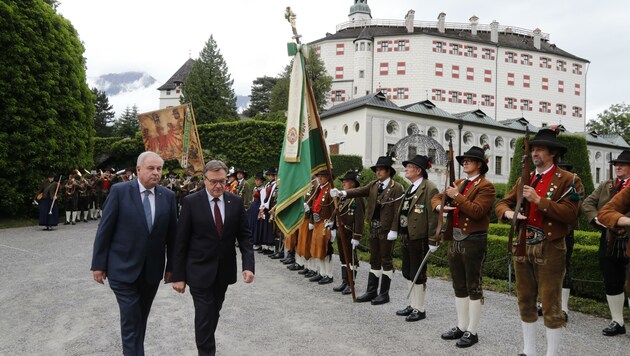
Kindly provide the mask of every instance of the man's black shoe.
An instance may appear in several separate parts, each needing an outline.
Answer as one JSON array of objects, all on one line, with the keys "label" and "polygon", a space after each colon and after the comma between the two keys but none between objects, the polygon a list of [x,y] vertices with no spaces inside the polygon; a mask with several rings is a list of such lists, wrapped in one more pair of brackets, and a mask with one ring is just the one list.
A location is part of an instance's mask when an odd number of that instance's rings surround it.
[{"label": "man's black shoe", "polygon": [[441,338],[445,340],[453,340],[460,339],[464,334],[464,332],[456,326],[456,327],[453,328],[446,332],[441,335]]},{"label": "man's black shoe", "polygon": [[384,293],[380,294],[372,300],[371,299],[371,304],[374,305],[379,305],[387,303],[390,301],[388,293]]},{"label": "man's black shoe", "polygon": [[565,322],[568,322],[568,313],[565,311],[563,311],[563,315],[564,315]]},{"label": "man's black shoe", "polygon": [[411,312],[411,314],[406,317],[405,320],[405,321],[409,322],[413,322],[425,319],[426,317],[426,312],[420,312],[419,310],[415,309]]},{"label": "man's black shoe", "polygon": [[473,334],[468,331],[466,331],[461,338],[457,341],[456,346],[460,348],[466,348],[471,346],[477,343],[478,341],[478,336],[475,334]]},{"label": "man's black shoe", "polygon": [[73,221],[72,220],[71,225],[76,225],[75,221]]},{"label": "man's black shoe", "polygon": [[319,274],[318,273],[317,271],[309,271],[308,273],[304,275],[304,277],[309,278],[313,277]]},{"label": "man's black shoe", "polygon": [[71,223],[69,221],[65,221],[64,224],[64,225],[68,225]]},{"label": "man's black shoe", "polygon": [[351,287],[348,284],[345,289],[341,292],[343,296],[344,295],[348,295],[352,293]]},{"label": "man's black shoe", "polygon": [[332,283],[333,281],[333,277],[324,276],[320,281],[319,279],[318,284],[322,285]]},{"label": "man's black shoe", "polygon": [[291,256],[287,257],[284,261],[281,260],[282,263],[286,265],[289,265],[295,263],[295,259],[292,257]]},{"label": "man's black shoe", "polygon": [[606,336],[613,336],[621,334],[625,334],[626,332],[625,326],[619,325],[616,321],[612,321],[604,330],[603,328],[602,334]]},{"label": "man's black shoe", "polygon": [[274,251],[272,250],[263,250],[262,254],[263,253],[265,255],[270,255],[274,254]]},{"label": "man's black shoe", "polygon": [[318,282],[324,278],[319,274],[317,274],[309,278],[309,281],[312,282]]},{"label": "man's black shoe", "polygon": [[284,253],[276,253],[278,254],[271,255],[270,258],[273,259],[280,259],[284,258]]},{"label": "man's black shoe", "polygon": [[287,268],[291,271],[301,271],[305,268],[304,267],[299,265],[296,263],[293,264],[288,266]]},{"label": "man's black shoe", "polygon": [[403,309],[396,311],[396,315],[401,316],[407,316],[411,314],[413,310],[413,308],[409,305]]},{"label": "man's black shoe", "polygon": [[542,307],[542,306],[539,302],[537,305],[537,310],[538,316],[543,316]]},{"label": "man's black shoe", "polygon": [[307,268],[304,268],[298,272],[298,274],[303,275],[305,275],[309,273],[311,271]]},{"label": "man's black shoe", "polygon": [[338,286],[333,288],[333,291],[337,292],[341,292],[347,288],[348,284],[344,281],[342,281],[342,283]]}]

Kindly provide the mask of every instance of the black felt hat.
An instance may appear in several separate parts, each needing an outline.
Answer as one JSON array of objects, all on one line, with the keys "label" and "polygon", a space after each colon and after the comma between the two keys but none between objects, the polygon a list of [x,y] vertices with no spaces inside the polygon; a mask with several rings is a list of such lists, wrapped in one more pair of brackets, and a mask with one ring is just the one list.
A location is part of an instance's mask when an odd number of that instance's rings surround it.
[{"label": "black felt hat", "polygon": [[346,174],[344,176],[339,178],[339,180],[343,182],[345,180],[352,180],[356,183],[355,187],[359,187],[360,185],[360,183],[358,179],[359,177],[359,175],[357,171],[349,170],[351,171],[346,172]]},{"label": "black felt hat", "polygon": [[242,173],[245,179],[246,178],[248,177],[248,174],[246,170],[242,169],[238,168],[240,169],[236,169],[235,173]]},{"label": "black felt hat", "polygon": [[258,172],[258,174],[257,172],[254,178],[256,179],[263,180],[263,181],[267,179],[266,178],[262,172]]},{"label": "black felt hat", "polygon": [[630,150],[625,150],[621,152],[617,158],[618,159],[611,160],[610,163],[614,165],[614,164],[619,163],[629,163],[630,165]]},{"label": "black felt hat", "polygon": [[265,173],[265,175],[277,175],[277,169],[274,167],[270,167]]},{"label": "black felt hat", "polygon": [[[329,174],[329,170],[327,169],[322,169],[316,173],[316,176],[328,176]],[[332,181],[333,179],[334,181],[335,176],[333,172],[331,170],[330,172]]]},{"label": "black felt hat", "polygon": [[477,146],[473,146],[461,156],[456,156],[458,163],[463,166],[463,158],[467,158],[476,160],[482,163],[482,167],[480,169],[480,173],[483,174],[487,173],[489,169],[485,155],[485,150]]},{"label": "black felt hat", "polygon": [[411,159],[407,161],[402,162],[405,167],[410,163],[415,165],[423,169],[423,176],[426,180],[428,177],[428,169],[432,167],[430,160],[427,156],[419,155],[417,155]]},{"label": "black felt hat", "polygon": [[551,149],[557,149],[559,153],[559,156],[563,156],[567,152],[567,147],[559,142],[558,143],[557,137],[558,131],[546,128],[545,128],[538,131],[535,136],[534,139],[529,142],[531,146],[543,146],[547,147]]},{"label": "black felt hat", "polygon": [[390,177],[391,177],[395,176],[396,172],[394,168],[392,166],[394,162],[394,158],[393,157],[388,155],[389,156],[382,156],[378,158],[376,164],[370,168],[372,171],[376,172],[376,169],[380,167],[389,168],[390,172]]}]

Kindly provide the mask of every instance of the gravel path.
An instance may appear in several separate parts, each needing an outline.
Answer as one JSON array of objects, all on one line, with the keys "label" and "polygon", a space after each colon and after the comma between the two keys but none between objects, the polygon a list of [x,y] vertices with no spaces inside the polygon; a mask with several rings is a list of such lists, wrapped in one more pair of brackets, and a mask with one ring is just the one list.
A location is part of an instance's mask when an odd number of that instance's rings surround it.
[{"label": "gravel path", "polygon": [[[323,286],[312,283],[278,263],[257,253],[256,280],[251,286],[240,282],[229,287],[216,335],[219,355],[516,355],[522,348],[520,324],[515,297],[487,291],[479,329],[480,343],[464,350],[456,348],[453,342],[441,340],[439,334],[455,325],[454,296],[449,282],[430,278],[427,290],[427,319],[409,324],[393,313],[405,306],[406,284],[400,273],[396,273],[392,282],[391,302],[385,305],[353,304],[350,297],[333,292],[331,288],[339,282],[339,262],[335,255],[335,283]],[[72,226],[60,226],[50,233],[34,227],[0,230],[0,355],[121,355],[117,304],[110,288],[93,282],[89,269],[96,223],[90,222]],[[147,355],[195,355],[192,299],[189,294],[179,295],[168,286],[162,286],[158,291],[149,320],[145,344]],[[607,337],[600,335],[608,320],[572,312],[560,351],[562,355],[629,355],[630,336]],[[367,279],[367,264],[363,263],[357,280],[357,294],[363,294]],[[540,319],[539,325],[538,353],[545,352],[544,328]]]}]

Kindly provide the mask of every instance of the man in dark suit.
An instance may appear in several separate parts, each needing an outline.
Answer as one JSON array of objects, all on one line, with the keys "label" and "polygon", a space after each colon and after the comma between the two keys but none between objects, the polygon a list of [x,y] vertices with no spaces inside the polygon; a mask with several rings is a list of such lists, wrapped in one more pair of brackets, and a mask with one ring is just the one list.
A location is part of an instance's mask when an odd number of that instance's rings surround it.
[{"label": "man in dark suit", "polygon": [[242,257],[242,276],[245,283],[251,283],[254,279],[254,257],[252,244],[250,238],[251,232],[242,199],[237,195],[224,191],[228,168],[222,161],[213,160],[207,163],[204,170],[204,189],[185,198],[179,219],[175,245],[173,287],[178,293],[184,293],[186,285],[189,284],[195,310],[195,332],[197,348],[200,355],[215,355],[216,347],[214,334],[217,326],[220,312],[228,285],[236,283],[237,277],[235,242],[237,241]]},{"label": "man in dark suit", "polygon": [[[102,284],[107,277],[111,288],[116,296],[120,310],[122,343],[124,355],[144,355],[144,339],[147,321],[150,309],[161,279],[169,284],[172,274],[172,257],[177,223],[175,194],[166,188],[159,186],[163,164],[163,160],[156,153],[148,151],[139,155],[136,168],[138,180],[113,185],[105,202],[102,217],[95,238],[91,270],[95,281]],[[165,258],[167,261],[165,273]]]}]

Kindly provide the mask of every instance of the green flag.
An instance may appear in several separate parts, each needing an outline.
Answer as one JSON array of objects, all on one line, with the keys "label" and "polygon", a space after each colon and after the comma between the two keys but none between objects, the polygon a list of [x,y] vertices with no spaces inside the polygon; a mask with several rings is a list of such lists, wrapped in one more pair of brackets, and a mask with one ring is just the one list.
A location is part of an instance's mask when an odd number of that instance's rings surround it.
[{"label": "green flag", "polygon": [[304,219],[304,196],[310,188],[312,176],[319,171],[330,166],[329,158],[322,132],[319,116],[305,65],[305,58],[306,47],[293,44],[293,48],[295,54],[291,76],[286,127],[278,173],[278,196],[275,208],[275,221],[277,225],[285,235],[289,235],[297,229]]}]

